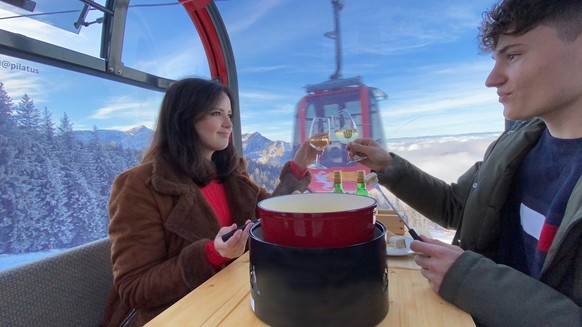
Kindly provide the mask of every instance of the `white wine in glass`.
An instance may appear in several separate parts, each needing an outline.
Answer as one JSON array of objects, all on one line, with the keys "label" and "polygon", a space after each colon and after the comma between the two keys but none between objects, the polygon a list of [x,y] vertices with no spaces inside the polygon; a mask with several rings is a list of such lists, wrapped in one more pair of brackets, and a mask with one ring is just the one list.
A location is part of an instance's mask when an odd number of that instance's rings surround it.
[{"label": "white wine in glass", "polygon": [[[334,128],[334,132],[340,143],[347,144],[357,139],[358,135],[358,129],[356,124],[349,112],[345,108],[336,113],[332,116]],[[348,161],[348,163],[354,163],[365,159],[367,157],[362,157],[355,154],[353,160]]]},{"label": "white wine in glass", "polygon": [[356,139],[357,139],[358,134],[358,130],[356,129],[337,129],[339,130],[335,130],[335,134],[340,143],[347,144]]},{"label": "white wine in glass", "polygon": [[315,117],[312,122],[310,132],[309,143],[312,147],[318,151],[315,162],[309,165],[308,168],[317,169],[326,169],[327,167],[319,163],[320,153],[329,145],[330,141],[330,122],[329,118],[325,117]]}]

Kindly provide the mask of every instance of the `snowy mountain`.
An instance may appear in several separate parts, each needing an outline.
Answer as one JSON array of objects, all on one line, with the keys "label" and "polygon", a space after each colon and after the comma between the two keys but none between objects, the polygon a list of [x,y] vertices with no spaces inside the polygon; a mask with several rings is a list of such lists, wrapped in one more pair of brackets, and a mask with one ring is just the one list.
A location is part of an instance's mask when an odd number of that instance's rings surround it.
[{"label": "snowy mountain", "polygon": [[88,143],[97,139],[100,142],[104,144],[119,145],[125,148],[140,150],[147,148],[150,145],[153,131],[143,125],[126,131],[110,130],[102,130],[90,131],[86,130],[82,131],[74,131],[73,133],[78,140],[83,143]]},{"label": "snowy mountain", "polygon": [[[257,132],[242,134],[243,153],[246,158],[262,164],[268,164],[277,167],[282,166],[284,163],[292,158],[292,147],[290,143],[279,141],[272,141]],[[123,147],[142,151],[150,145],[153,131],[143,125],[126,131],[111,130],[83,131],[75,131],[74,134],[77,139],[83,143],[88,143],[96,139],[100,142],[106,144],[119,145]]]},{"label": "snowy mountain", "polygon": [[292,147],[290,143],[279,141],[272,141],[264,137],[258,132],[242,134],[243,152],[244,156],[249,160],[253,160],[259,163],[265,164],[269,164],[276,167],[281,166],[288,160],[292,159]]}]

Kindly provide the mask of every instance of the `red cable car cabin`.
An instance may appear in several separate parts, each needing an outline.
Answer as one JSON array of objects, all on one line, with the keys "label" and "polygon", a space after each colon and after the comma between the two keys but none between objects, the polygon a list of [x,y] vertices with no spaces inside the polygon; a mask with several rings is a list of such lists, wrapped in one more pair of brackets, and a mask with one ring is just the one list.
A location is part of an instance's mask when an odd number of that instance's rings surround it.
[{"label": "red cable car cabin", "polygon": [[[339,110],[346,109],[350,112],[357,125],[360,138],[372,138],[384,146],[384,134],[379,109],[379,101],[387,98],[386,94],[380,90],[363,84],[360,77],[345,79],[332,79],[322,83],[306,86],[307,95],[300,100],[297,106],[293,143],[295,150],[305,141],[309,138],[309,128],[314,117],[330,117]],[[309,188],[315,192],[330,192],[333,187],[333,170],[342,169],[344,191],[352,193],[356,188],[356,171],[364,169],[368,173],[370,169],[360,164],[349,164],[347,156],[346,145],[339,142],[332,131],[330,132],[331,144],[326,148],[321,156],[320,161],[328,169],[318,170],[310,170],[314,178]]]}]

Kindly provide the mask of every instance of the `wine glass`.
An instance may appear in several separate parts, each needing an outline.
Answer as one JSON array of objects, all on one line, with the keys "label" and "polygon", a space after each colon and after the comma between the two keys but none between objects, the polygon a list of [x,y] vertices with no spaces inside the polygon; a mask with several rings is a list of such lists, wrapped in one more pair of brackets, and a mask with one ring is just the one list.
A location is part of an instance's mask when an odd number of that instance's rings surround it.
[{"label": "wine glass", "polygon": [[309,137],[309,143],[313,148],[317,150],[316,159],[314,163],[308,165],[308,168],[317,169],[324,169],[328,168],[319,163],[319,158],[324,149],[329,145],[330,141],[330,122],[329,118],[325,117],[315,117],[312,121]]},{"label": "wine glass", "polygon": [[[336,113],[332,116],[334,127],[335,134],[338,140],[343,144],[347,144],[357,139],[358,135],[358,129],[356,124],[348,110],[342,109]],[[352,160],[348,161],[348,163],[355,163],[362,160],[367,158],[355,154]]]}]

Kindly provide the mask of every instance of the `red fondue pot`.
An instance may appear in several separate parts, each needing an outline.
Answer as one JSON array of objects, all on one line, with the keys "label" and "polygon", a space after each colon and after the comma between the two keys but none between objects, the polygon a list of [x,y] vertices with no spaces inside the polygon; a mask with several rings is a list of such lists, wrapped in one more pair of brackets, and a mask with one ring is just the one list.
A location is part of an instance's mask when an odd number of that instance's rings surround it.
[{"label": "red fondue pot", "polygon": [[375,199],[364,196],[349,194],[327,193],[309,193],[278,196],[263,200],[258,203],[258,209],[265,241],[272,243],[286,246],[310,248],[326,248],[347,246],[367,242],[371,240],[374,234],[375,218],[374,214],[377,204]]}]

